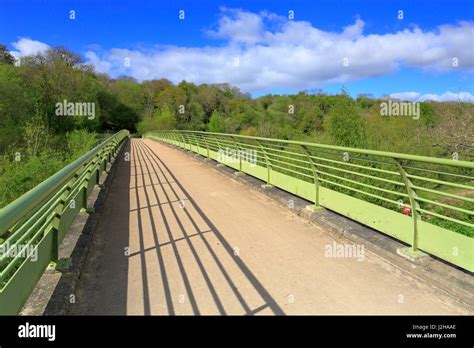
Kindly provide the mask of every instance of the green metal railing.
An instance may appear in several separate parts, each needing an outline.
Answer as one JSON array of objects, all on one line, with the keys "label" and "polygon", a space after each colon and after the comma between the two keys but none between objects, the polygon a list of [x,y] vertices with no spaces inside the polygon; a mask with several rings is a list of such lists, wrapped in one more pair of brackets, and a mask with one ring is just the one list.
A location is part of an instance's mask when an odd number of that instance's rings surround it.
[{"label": "green metal railing", "polygon": [[157,131],[148,133],[144,136],[178,146],[222,163],[239,171],[244,172],[265,181],[267,185],[273,185],[315,203],[315,207],[322,206],[360,222],[410,245],[405,251],[410,254],[419,254],[423,251],[436,256],[472,272],[474,267],[474,163],[464,161],[317,144],[313,143],[236,135],[193,131]]},{"label": "green metal railing", "polygon": [[20,310],[39,279],[50,263],[58,261],[58,247],[79,211],[87,209],[87,199],[92,190],[99,182],[100,175],[106,170],[107,165],[117,154],[129,134],[127,130],[122,130],[104,141],[93,149],[8,205],[0,210],[0,314],[15,314]]}]

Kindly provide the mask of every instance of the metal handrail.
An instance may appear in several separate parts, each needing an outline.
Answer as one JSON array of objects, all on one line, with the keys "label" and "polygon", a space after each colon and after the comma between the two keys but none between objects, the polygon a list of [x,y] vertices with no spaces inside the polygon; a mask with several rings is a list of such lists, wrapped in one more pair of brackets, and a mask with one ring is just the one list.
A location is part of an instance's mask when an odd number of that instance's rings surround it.
[{"label": "metal handrail", "polygon": [[340,151],[344,151],[363,154],[380,156],[384,157],[411,160],[419,162],[424,162],[436,164],[464,167],[474,169],[474,162],[467,161],[437,158],[426,156],[414,155],[383,151],[354,148],[330,145],[313,143],[309,142],[288,140],[284,139],[276,139],[260,137],[235,134],[221,133],[197,131],[188,130],[184,131],[180,130],[170,130],[164,132],[177,132],[185,134],[198,133],[211,135],[232,137],[237,138],[250,139],[281,143],[299,145],[303,145],[320,148]]},{"label": "metal handrail", "polygon": [[29,212],[43,202],[75,175],[78,170],[92,158],[96,156],[98,152],[110,144],[120,142],[130,133],[125,130],[123,130],[110,137],[85,154],[56,173],[0,210],[0,237],[5,234],[8,230]]},{"label": "metal handrail", "polygon": [[[93,188],[98,184],[101,173],[107,169],[107,165],[118,152],[130,134],[127,130],[122,130],[109,138],[26,193],[0,210],[0,237],[4,238],[0,243],[2,250],[0,257],[0,314],[13,314],[18,312],[21,308],[39,279],[50,262],[56,262],[58,258],[58,250],[61,242],[78,213],[82,210],[88,211],[87,199]],[[32,256],[36,253],[36,259]]]},{"label": "metal handrail", "polygon": [[[257,151],[259,158],[257,169],[242,163],[241,158],[235,163],[223,163],[235,169],[257,177],[266,182],[267,187],[276,186],[308,200],[364,223],[411,245],[411,251],[416,254],[419,248],[470,270],[474,270],[474,214],[471,195],[466,195],[466,190],[474,195],[474,162],[467,161],[353,148],[298,141],[198,131],[172,130],[151,132],[145,135],[195,152],[217,160],[219,152],[231,147],[236,153],[245,149]],[[403,226],[403,231],[396,231],[395,226]],[[354,204],[361,205],[365,209],[355,208]]]}]

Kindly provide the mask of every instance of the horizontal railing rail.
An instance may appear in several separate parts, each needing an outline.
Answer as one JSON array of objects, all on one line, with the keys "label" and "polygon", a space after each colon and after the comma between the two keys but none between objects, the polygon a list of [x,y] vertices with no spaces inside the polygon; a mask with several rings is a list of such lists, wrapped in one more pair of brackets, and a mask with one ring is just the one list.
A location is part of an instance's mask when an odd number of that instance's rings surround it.
[{"label": "horizontal railing rail", "polygon": [[474,271],[474,162],[327,145],[296,141],[207,132],[174,130],[150,132],[144,136],[169,143],[215,160],[235,169],[265,181],[266,185],[279,187],[314,203],[314,207],[322,206],[358,221],[404,242],[410,245],[404,252],[416,255],[424,251],[470,271]]},{"label": "horizontal railing rail", "polygon": [[77,214],[82,210],[87,210],[87,199],[92,190],[99,182],[100,175],[106,170],[108,164],[117,154],[124,142],[129,136],[129,131],[123,130],[109,137],[93,149],[0,210],[0,314],[13,314],[19,311],[28,297],[35,285],[50,263],[58,261],[58,249],[61,242]]}]

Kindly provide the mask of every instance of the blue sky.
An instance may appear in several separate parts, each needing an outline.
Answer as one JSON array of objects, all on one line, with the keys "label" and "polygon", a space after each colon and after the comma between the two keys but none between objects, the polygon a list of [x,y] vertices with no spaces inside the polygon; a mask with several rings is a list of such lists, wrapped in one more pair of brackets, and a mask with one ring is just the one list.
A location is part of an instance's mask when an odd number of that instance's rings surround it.
[{"label": "blue sky", "polygon": [[[306,89],[320,88],[330,93],[337,93],[344,84],[351,94],[371,93],[377,96],[388,94],[399,94],[420,99],[426,94],[435,98],[449,98],[460,93],[469,100],[474,93],[473,73],[474,67],[474,1],[315,1],[302,0],[242,1],[93,1],[44,1],[32,0],[25,2],[0,0],[0,43],[4,43],[18,56],[38,52],[50,46],[63,45],[80,54],[98,70],[114,76],[131,75],[139,80],[166,77],[175,82],[184,79],[198,83],[212,83],[229,82],[256,96],[267,93],[290,93]],[[177,18],[180,10],[186,11],[184,21]],[[74,10],[76,19],[69,19],[69,10]],[[403,19],[396,18],[399,10],[403,10]],[[290,10],[294,11],[294,19],[287,18]],[[458,61],[457,66],[451,65],[455,57]]]}]

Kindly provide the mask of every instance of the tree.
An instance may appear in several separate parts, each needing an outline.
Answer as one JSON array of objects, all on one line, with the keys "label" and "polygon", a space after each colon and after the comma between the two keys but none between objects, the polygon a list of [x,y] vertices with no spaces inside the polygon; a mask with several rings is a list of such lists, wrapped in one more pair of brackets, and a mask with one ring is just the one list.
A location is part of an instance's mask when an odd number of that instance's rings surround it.
[{"label": "tree", "polygon": [[360,115],[357,106],[353,100],[346,95],[340,95],[337,101],[330,111],[325,125],[329,134],[337,145],[351,147],[366,147],[366,134],[363,120]]},{"label": "tree", "polygon": [[461,153],[465,152],[465,155],[472,156],[472,149],[474,149],[474,104],[470,103],[456,102],[446,102],[442,103],[434,103],[432,108],[436,108],[437,114],[441,115],[439,124],[434,131],[433,141],[435,141],[434,145],[442,148],[443,150],[451,152],[455,151]]},{"label": "tree", "polygon": [[51,62],[60,60],[66,63],[69,67],[73,67],[78,66],[84,62],[82,57],[62,46],[58,46],[48,49],[44,55],[46,60]]},{"label": "tree", "polygon": [[122,128],[126,128],[133,131],[135,123],[139,121],[140,115],[144,115],[144,102],[145,98],[143,86],[132,79],[128,78],[121,78],[111,82],[111,87],[116,96],[115,101],[117,105],[121,105],[117,108],[124,114],[121,118],[126,123],[119,122]]},{"label": "tree", "polygon": [[158,93],[162,91],[167,87],[172,86],[172,82],[166,79],[162,79],[158,80],[149,80],[142,83],[143,90],[144,104],[143,106],[144,112],[142,116],[142,120],[145,117],[150,117],[154,114],[155,108],[155,99]]},{"label": "tree", "polygon": [[254,127],[250,127],[245,129],[240,132],[241,135],[250,136],[258,136],[258,132],[256,128]]},{"label": "tree", "polygon": [[210,86],[205,84],[201,84],[203,85],[198,86],[199,89],[197,94],[193,96],[192,100],[199,103],[202,107],[205,113],[205,121],[207,121],[215,110],[217,110],[221,103],[221,102],[225,97],[224,93],[216,87]]},{"label": "tree", "polygon": [[38,101],[38,95],[33,86],[26,83],[23,79],[18,68],[11,65],[4,65],[0,64],[0,154],[5,152],[6,148],[23,142],[22,128],[38,111],[37,103]]},{"label": "tree", "polygon": [[13,65],[15,62],[15,58],[11,55],[9,51],[6,47],[5,45],[0,44],[0,64],[2,64]]},{"label": "tree", "polygon": [[178,111],[178,121],[177,128],[180,129],[197,130],[201,131],[206,130],[206,124],[204,123],[205,115],[204,111],[202,107],[198,102],[192,102],[187,105],[183,114]]},{"label": "tree", "polygon": [[432,128],[437,124],[439,123],[439,118],[434,113],[431,104],[427,102],[421,102],[420,105],[420,117],[424,125],[428,128]]},{"label": "tree", "polygon": [[36,113],[26,124],[23,128],[24,140],[26,147],[27,152],[32,156],[37,156],[39,151],[44,143],[47,141],[47,130],[42,116]]},{"label": "tree", "polygon": [[213,132],[220,133],[225,132],[225,123],[223,117],[216,111],[214,111],[211,116],[209,121],[208,128],[209,132]]},{"label": "tree", "polygon": [[165,109],[164,111],[157,111],[156,116],[155,114],[156,124],[157,130],[171,130],[176,128],[176,119],[174,115],[169,109]]}]

